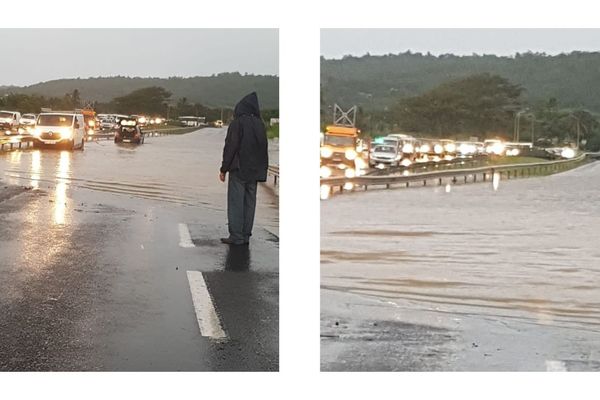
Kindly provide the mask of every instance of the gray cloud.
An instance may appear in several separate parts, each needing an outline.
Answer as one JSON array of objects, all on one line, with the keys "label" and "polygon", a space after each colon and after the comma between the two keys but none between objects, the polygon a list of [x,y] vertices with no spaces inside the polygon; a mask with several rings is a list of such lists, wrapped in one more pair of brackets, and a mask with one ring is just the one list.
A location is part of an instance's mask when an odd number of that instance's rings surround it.
[{"label": "gray cloud", "polygon": [[3,53],[11,55],[8,60],[3,56],[3,62],[0,85],[27,85],[52,79],[115,75],[151,77],[186,76],[203,76],[224,72],[233,72],[278,75],[278,30],[274,29],[0,29],[0,41]]},{"label": "gray cloud", "polygon": [[361,56],[368,52],[373,55],[404,52],[408,50],[415,52],[438,54],[451,53],[460,55],[481,54],[512,55],[518,52],[534,51],[555,54],[576,50],[583,51],[600,51],[600,29],[321,29],[321,54],[328,58],[340,58],[347,54]]}]

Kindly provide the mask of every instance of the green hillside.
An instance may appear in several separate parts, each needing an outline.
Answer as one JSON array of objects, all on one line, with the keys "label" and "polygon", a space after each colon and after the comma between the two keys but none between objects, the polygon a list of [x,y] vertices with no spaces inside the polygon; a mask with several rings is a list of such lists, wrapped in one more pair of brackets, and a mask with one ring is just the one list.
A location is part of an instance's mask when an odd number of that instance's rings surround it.
[{"label": "green hillside", "polygon": [[153,86],[162,87],[173,94],[171,98],[173,102],[185,97],[189,102],[202,104],[209,107],[233,107],[242,96],[253,91],[258,92],[262,108],[279,109],[279,78],[275,76],[251,75],[242,75],[238,73],[224,73],[208,77],[194,77],[186,78],[174,77],[168,78],[112,77],[105,77],[78,79],[63,79],[44,82],[25,87],[0,87],[0,96],[9,93],[17,93],[41,95],[47,97],[60,97],[67,93],[72,93],[76,88],[79,92],[82,100],[87,101],[108,102],[117,97],[123,96],[135,90]]},{"label": "green hillside", "polygon": [[517,54],[513,57],[501,57],[493,55],[475,55],[467,56],[445,55],[435,56],[434,55],[409,52],[395,55],[353,57],[347,56],[339,60],[321,58],[321,87],[324,105],[336,102],[345,105],[357,104],[367,110],[384,109],[397,103],[400,99],[420,95],[446,82],[484,73],[500,76],[515,84],[522,86],[525,90],[522,97],[525,102],[532,104],[544,102],[551,98],[556,98],[563,107],[584,108],[600,113],[600,53],[576,52],[551,56],[544,54],[531,53]]}]

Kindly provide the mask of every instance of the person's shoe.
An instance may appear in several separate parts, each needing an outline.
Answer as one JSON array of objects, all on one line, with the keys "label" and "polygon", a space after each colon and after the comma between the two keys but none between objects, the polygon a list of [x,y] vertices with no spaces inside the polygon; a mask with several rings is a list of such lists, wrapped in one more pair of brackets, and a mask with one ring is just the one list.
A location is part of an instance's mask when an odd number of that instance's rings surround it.
[{"label": "person's shoe", "polygon": [[248,242],[240,241],[235,241],[232,239],[228,237],[229,238],[222,238],[220,239],[222,243],[230,245],[244,245],[248,244]]}]

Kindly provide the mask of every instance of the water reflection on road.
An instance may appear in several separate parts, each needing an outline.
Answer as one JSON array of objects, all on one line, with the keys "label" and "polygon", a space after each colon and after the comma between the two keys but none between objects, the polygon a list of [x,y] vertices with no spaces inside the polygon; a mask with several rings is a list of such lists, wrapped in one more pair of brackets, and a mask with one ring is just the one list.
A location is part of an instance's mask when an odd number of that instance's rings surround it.
[{"label": "water reflection on road", "polygon": [[[24,185],[47,190],[56,198],[54,209],[54,224],[68,224],[69,202],[69,190],[75,187],[89,189],[95,191],[164,202],[169,204],[199,207],[216,211],[223,211],[226,186],[216,181],[226,129],[207,128],[195,133],[170,137],[148,138],[144,145],[116,144],[110,141],[88,142],[84,151],[62,151],[48,148],[0,153],[0,178],[9,184]],[[258,219],[267,214],[260,211],[260,207],[270,207],[272,202],[259,204]],[[277,220],[262,221],[266,225],[278,226]]]}]

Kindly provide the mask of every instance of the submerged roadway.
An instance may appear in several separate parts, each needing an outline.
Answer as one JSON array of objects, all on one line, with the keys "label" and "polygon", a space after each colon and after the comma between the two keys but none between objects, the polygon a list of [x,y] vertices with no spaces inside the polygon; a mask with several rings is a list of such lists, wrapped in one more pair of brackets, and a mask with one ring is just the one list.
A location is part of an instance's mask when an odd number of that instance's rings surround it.
[{"label": "submerged roadway", "polygon": [[321,368],[328,371],[600,371],[600,250],[598,246],[598,228],[600,224],[600,162],[595,162],[569,171],[545,177],[481,183],[373,191],[336,196],[321,204]]},{"label": "submerged roadway", "polygon": [[115,144],[111,141],[88,142],[84,151],[63,151],[51,149],[27,149],[0,153],[0,339],[0,371],[204,371],[243,370],[270,371],[278,368],[278,200],[266,186],[260,187],[255,230],[249,247],[229,247],[220,243],[219,238],[227,235],[225,206],[226,186],[218,181],[218,170],[226,129],[206,128],[187,134],[147,138],[144,145]]}]

